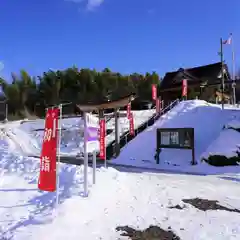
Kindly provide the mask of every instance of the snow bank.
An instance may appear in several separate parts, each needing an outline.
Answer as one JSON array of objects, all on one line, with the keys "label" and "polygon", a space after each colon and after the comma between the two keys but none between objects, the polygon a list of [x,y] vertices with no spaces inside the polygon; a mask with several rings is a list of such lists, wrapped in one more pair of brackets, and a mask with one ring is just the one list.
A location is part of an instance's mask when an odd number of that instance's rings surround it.
[{"label": "snow bank", "polygon": [[224,129],[221,131],[219,136],[215,139],[201,156],[201,160],[203,158],[207,159],[209,156],[214,155],[220,155],[225,156],[229,158],[235,156],[237,156],[237,151],[239,151],[240,143],[240,132],[236,130],[240,129],[240,121],[236,119],[233,119],[224,125]]},{"label": "snow bank", "polygon": [[226,129],[222,131],[217,139],[211,143],[211,144],[207,149],[201,156],[201,158],[205,158],[206,159],[211,155],[221,155],[225,156],[229,158],[230,157],[237,156],[237,155],[236,151],[239,150],[238,146],[240,146],[240,133],[235,130],[230,129]]},{"label": "snow bank", "polygon": [[228,129],[230,128],[235,129],[237,130],[240,129],[240,121],[238,120],[233,120],[229,122],[225,125],[225,128],[229,128]]}]

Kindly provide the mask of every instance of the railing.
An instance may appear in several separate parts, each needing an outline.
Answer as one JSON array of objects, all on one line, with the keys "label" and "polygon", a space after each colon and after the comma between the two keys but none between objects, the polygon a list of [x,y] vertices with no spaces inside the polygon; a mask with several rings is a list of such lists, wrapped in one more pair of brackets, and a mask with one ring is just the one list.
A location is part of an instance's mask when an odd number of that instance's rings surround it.
[{"label": "railing", "polygon": [[[179,103],[179,99],[176,99],[176,100],[172,102],[167,106],[163,109],[162,109],[161,113],[156,113],[146,121],[141,124],[134,130],[135,132],[134,136],[130,135],[130,132],[128,131],[123,134],[120,138],[120,143],[119,141],[120,147],[120,149],[133,139],[140,133],[150,126],[151,126],[164,114],[170,110]],[[114,155],[115,141],[111,141],[113,142],[109,143],[106,149],[107,159],[110,159],[115,156]],[[156,107],[152,108],[155,109]]]}]

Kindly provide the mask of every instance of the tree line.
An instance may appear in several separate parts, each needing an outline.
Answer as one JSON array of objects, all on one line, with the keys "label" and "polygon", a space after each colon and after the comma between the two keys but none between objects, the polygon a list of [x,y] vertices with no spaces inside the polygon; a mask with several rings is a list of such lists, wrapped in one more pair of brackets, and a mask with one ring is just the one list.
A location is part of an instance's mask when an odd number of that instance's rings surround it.
[{"label": "tree line", "polygon": [[21,70],[19,74],[12,73],[10,82],[0,77],[0,83],[3,91],[8,100],[8,114],[17,118],[28,117],[31,115],[35,115],[40,117],[44,116],[45,108],[49,106],[61,103],[73,103],[73,105],[79,103],[98,103],[108,100],[115,100],[125,96],[131,93],[135,93],[139,99],[148,101],[151,100],[151,88],[152,84],[160,85],[160,77],[156,72],[141,74],[136,73],[123,75],[117,72],[113,72],[107,68],[100,72],[95,70],[85,69],[79,69],[75,66],[64,70],[59,70],[55,71],[51,70],[45,72],[40,76],[32,76],[25,70]]}]

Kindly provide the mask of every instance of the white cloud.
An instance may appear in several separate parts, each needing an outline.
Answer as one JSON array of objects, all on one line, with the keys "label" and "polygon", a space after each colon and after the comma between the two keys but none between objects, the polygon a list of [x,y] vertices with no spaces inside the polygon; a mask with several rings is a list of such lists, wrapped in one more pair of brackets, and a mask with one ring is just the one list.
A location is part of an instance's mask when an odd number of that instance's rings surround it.
[{"label": "white cloud", "polygon": [[104,1],[105,0],[88,0],[87,7],[88,10],[92,10],[100,6]]},{"label": "white cloud", "polygon": [[83,0],[66,0],[64,1],[70,2],[79,3],[85,1]]},{"label": "white cloud", "polygon": [[151,15],[155,13],[156,12],[155,9],[149,9],[148,8],[147,13]]},{"label": "white cloud", "polygon": [[87,2],[86,6],[87,8],[87,10],[91,10],[91,11],[95,9],[101,5],[103,4],[104,0],[65,0],[65,1],[77,3]]}]

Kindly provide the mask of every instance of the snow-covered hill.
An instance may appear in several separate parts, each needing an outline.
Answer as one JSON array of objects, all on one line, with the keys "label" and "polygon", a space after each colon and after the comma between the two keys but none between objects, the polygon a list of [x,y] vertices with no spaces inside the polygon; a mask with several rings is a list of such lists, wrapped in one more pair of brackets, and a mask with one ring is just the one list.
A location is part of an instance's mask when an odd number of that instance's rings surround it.
[{"label": "snow-covered hill", "polygon": [[[172,128],[193,127],[195,134],[195,156],[197,161],[200,162],[202,154],[205,152],[212,142],[218,138],[225,125],[232,120],[240,120],[240,110],[233,109],[229,108],[224,110],[223,111],[219,105],[212,104],[199,100],[195,100],[191,101],[185,101],[181,102],[174,108],[162,117],[151,127],[150,127],[140,134],[126,146],[122,150],[120,155],[113,163],[147,167],[154,167],[168,169],[174,167],[174,169],[180,170],[189,171],[189,166],[192,159],[191,150],[167,149],[163,149],[160,155],[160,164],[156,165],[154,157],[156,148],[156,128]],[[225,138],[226,149],[228,140]],[[227,136],[231,138],[232,134]]]}]

